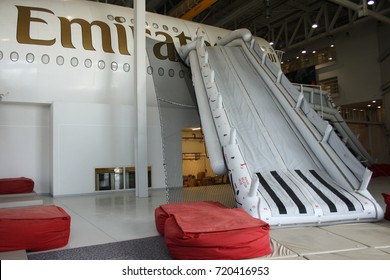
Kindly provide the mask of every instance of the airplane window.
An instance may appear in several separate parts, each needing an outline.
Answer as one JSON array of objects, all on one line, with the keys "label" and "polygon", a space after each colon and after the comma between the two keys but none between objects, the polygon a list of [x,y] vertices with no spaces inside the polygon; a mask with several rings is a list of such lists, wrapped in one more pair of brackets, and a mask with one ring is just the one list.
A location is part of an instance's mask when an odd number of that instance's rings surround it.
[{"label": "airplane window", "polygon": [[156,29],[160,28],[158,27],[160,26],[156,23],[153,23],[152,26]]},{"label": "airplane window", "polygon": [[59,55],[56,59],[57,64],[59,65],[63,65],[64,63],[64,57],[60,56]]},{"label": "airplane window", "polygon": [[123,65],[123,68],[125,72],[129,72],[130,70],[130,64],[126,63]]},{"label": "airplane window", "polygon": [[72,57],[71,61],[71,65],[74,67],[76,67],[78,64],[79,63],[77,58],[76,57]]},{"label": "airplane window", "polygon": [[153,74],[153,67],[149,66],[147,68],[147,72],[149,75]]},{"label": "airplane window", "polygon": [[174,77],[175,71],[173,69],[169,69],[168,73],[170,77]]},{"label": "airplane window", "polygon": [[112,62],[111,64],[111,68],[114,72],[115,71],[118,69],[118,64],[116,62]]},{"label": "airplane window", "polygon": [[107,19],[111,21],[115,20],[114,19],[114,16],[112,15],[107,15]]},{"label": "airplane window", "polygon": [[92,61],[90,59],[86,59],[84,63],[85,67],[90,68],[91,68],[92,64]]},{"label": "airplane window", "polygon": [[179,76],[180,78],[184,78],[185,74],[183,70],[180,70],[179,72]]},{"label": "airplane window", "polygon": [[116,17],[115,16],[115,20],[120,23],[122,23],[126,22],[126,19],[123,17],[118,17],[120,16]]},{"label": "airplane window", "polygon": [[0,59],[1,61],[3,57],[3,53],[4,52],[0,51]]},{"label": "airplane window", "polygon": [[163,29],[166,31],[168,31],[169,28],[165,25],[163,25]]},{"label": "airplane window", "polygon": [[105,62],[102,60],[101,59],[98,63],[98,68],[100,69],[104,69],[105,67]]},{"label": "airplane window", "polygon": [[12,52],[10,55],[10,59],[14,62],[16,62],[19,58],[19,54],[16,52]]},{"label": "airplane window", "polygon": [[164,70],[161,66],[158,70],[158,74],[161,76],[165,75],[164,74]]},{"label": "airplane window", "polygon": [[43,54],[45,55],[42,55],[41,60],[43,64],[48,64],[50,60],[50,58],[47,54]]},{"label": "airplane window", "polygon": [[28,53],[26,56],[26,60],[28,63],[32,63],[34,60],[35,59],[33,54],[32,53]]},{"label": "airplane window", "polygon": [[175,27],[172,28],[174,32],[178,33],[178,29]]}]

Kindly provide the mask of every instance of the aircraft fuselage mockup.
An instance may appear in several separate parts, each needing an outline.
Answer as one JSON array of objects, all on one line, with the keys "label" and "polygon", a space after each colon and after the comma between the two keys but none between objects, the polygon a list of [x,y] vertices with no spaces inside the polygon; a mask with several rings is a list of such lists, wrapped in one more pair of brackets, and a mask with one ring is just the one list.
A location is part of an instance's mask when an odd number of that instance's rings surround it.
[{"label": "aircraft fuselage mockup", "polygon": [[[31,1],[27,0],[13,1],[4,0],[0,4],[1,9],[0,54],[0,94],[7,94],[5,100],[27,102],[50,103],[57,101],[108,102],[113,98],[119,102],[133,103],[133,76],[132,72],[134,53],[133,41],[134,37],[133,9],[85,1]],[[213,44],[230,31],[151,13],[146,13],[146,36],[156,41],[153,47],[153,57],[163,61],[175,61],[175,48],[186,44],[197,36],[203,35],[209,44]],[[277,59],[275,52],[266,41],[258,38],[259,42]]]}]

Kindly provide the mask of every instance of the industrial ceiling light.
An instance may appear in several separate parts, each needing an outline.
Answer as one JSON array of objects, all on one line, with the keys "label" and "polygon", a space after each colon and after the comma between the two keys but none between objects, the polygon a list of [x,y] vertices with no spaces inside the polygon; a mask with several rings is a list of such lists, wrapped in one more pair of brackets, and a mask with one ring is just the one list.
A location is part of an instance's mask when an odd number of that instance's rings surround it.
[{"label": "industrial ceiling light", "polygon": [[317,23],[313,23],[312,26],[313,30],[314,29],[318,28],[318,24]]},{"label": "industrial ceiling light", "polygon": [[306,49],[304,47],[301,52],[303,54],[307,53],[306,52]]},{"label": "industrial ceiling light", "polygon": [[374,0],[370,0],[366,3],[369,5],[374,5],[375,3],[375,1]]}]

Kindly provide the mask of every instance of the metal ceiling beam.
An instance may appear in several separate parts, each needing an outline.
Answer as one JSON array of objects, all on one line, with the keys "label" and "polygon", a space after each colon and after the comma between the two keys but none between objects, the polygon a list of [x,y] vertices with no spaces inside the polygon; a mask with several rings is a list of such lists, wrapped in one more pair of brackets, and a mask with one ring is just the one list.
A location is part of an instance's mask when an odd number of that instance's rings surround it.
[{"label": "metal ceiling beam", "polygon": [[[301,13],[295,13],[289,16],[276,21],[272,24],[259,24],[261,32],[256,32],[256,34],[270,40],[269,34],[277,34],[274,43],[276,48],[280,48],[284,50],[290,49],[316,39],[327,36],[340,30],[340,27],[346,27],[358,20],[358,12],[333,3],[329,1],[325,1],[323,2],[319,2],[308,9],[310,13],[302,11]],[[311,26],[312,23],[310,19],[315,19],[321,25],[316,29],[312,29]],[[280,35],[284,33],[284,37]]]},{"label": "metal ceiling beam", "polygon": [[[312,25],[314,23],[318,24],[319,22],[321,17],[323,17],[325,19],[325,11],[327,10],[326,7],[327,7],[326,3],[323,3],[321,6],[321,7],[315,18],[314,22],[309,22],[309,25]],[[315,30],[315,28],[310,28],[310,29],[309,33],[307,37],[309,38],[312,37],[313,34]],[[325,25],[326,27],[326,19],[325,21],[324,19]]]},{"label": "metal ceiling beam", "polygon": [[368,9],[365,1],[363,1],[364,5],[359,5],[347,0],[327,0],[329,1],[355,11],[359,13],[359,15],[364,16],[369,16],[374,18],[385,23],[390,24],[390,18],[385,16],[381,14]]},{"label": "metal ceiling beam", "polygon": [[302,24],[305,24],[304,15],[302,15],[299,19],[298,23],[296,25],[294,30],[292,34],[288,40],[289,41],[287,41],[287,37],[285,41],[289,43],[286,43],[286,45],[291,45],[295,38],[297,33],[298,33],[298,31]]},{"label": "metal ceiling beam", "polygon": [[186,20],[191,20],[196,16],[211,6],[216,2],[219,0],[184,0],[177,5],[168,12],[168,15],[171,16],[175,17],[179,17]]},{"label": "metal ceiling beam", "polygon": [[338,6],[337,10],[332,19],[326,31],[328,32],[333,29],[336,23],[336,22],[340,15],[343,8],[342,6]]}]

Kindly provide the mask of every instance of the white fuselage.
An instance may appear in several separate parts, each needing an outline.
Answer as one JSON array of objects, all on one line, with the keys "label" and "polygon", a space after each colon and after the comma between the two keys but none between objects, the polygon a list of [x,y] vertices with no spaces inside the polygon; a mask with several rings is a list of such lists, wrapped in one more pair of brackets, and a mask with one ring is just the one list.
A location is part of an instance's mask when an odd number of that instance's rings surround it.
[{"label": "white fuselage", "polygon": [[[49,192],[55,195],[62,195],[93,192],[95,187],[94,167],[134,166],[133,142],[135,135],[134,44],[134,28],[133,9],[87,1],[45,0],[1,0],[0,5],[0,93],[2,100],[0,104],[1,164],[0,177],[12,177],[21,176],[32,177],[37,183],[37,192]],[[184,104],[192,102],[183,81],[184,72],[180,69],[175,50],[201,35],[211,45],[231,31],[151,13],[146,13],[145,31],[147,38],[147,77],[148,163],[152,169],[152,187],[162,187],[166,186],[163,154],[160,117],[156,91],[164,92],[164,98]],[[165,151],[172,157],[181,160],[179,131],[185,126],[199,125],[196,110],[179,108],[171,110],[173,120],[165,129],[165,133],[174,135]],[[271,46],[264,39],[256,38],[257,42],[277,61],[277,57]],[[174,180],[168,184],[179,184],[179,180]],[[179,163],[177,173],[181,172]],[[159,77],[152,76],[158,72]]]}]

